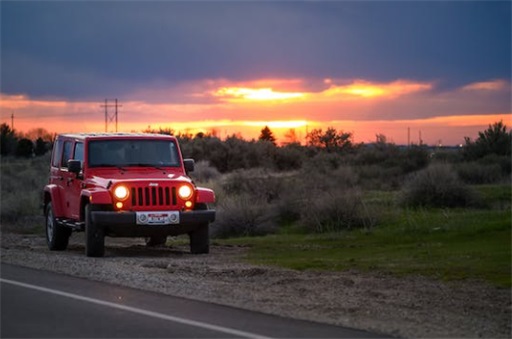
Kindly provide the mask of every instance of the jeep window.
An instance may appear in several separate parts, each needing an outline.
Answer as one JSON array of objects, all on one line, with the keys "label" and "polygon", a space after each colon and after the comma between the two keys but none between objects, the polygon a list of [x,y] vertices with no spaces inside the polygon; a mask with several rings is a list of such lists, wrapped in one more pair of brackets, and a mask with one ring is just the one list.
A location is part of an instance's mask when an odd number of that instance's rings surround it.
[{"label": "jeep window", "polygon": [[74,156],[74,160],[80,160],[83,164],[84,156],[84,152],[83,143],[76,143],[75,145]]},{"label": "jeep window", "polygon": [[66,141],[64,144],[63,152],[62,156],[61,167],[63,168],[67,168],[68,166],[68,160],[70,160],[71,159],[72,143],[71,141]]},{"label": "jeep window", "polygon": [[89,167],[127,167],[132,166],[155,167],[179,167],[180,165],[177,147],[173,141],[163,140],[146,140],[148,139],[132,140],[91,140],[88,147],[88,161]]},{"label": "jeep window", "polygon": [[62,140],[57,140],[55,143],[52,155],[52,161],[51,163],[52,167],[59,167],[59,161],[61,157],[62,143],[63,143]]}]

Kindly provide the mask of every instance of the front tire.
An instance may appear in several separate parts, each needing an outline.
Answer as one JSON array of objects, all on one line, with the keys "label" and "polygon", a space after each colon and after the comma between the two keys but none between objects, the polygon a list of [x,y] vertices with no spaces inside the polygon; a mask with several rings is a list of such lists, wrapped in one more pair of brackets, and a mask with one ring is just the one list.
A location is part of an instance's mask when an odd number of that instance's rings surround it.
[{"label": "front tire", "polygon": [[91,212],[99,210],[96,206],[89,204],[85,205],[85,222],[86,244],[85,248],[86,252],[86,256],[91,257],[103,257],[105,252],[104,245],[104,239],[105,237],[103,228],[93,222],[91,216]]},{"label": "front tire", "polygon": [[49,250],[54,251],[61,251],[66,250],[69,242],[69,238],[71,234],[71,229],[70,229],[58,224],[54,216],[51,202],[49,202],[46,207],[45,216],[46,221],[45,226],[47,243]]},{"label": "front tire", "polygon": [[190,250],[192,254],[209,254],[209,232],[208,223],[200,226],[194,231],[189,233],[190,243]]}]

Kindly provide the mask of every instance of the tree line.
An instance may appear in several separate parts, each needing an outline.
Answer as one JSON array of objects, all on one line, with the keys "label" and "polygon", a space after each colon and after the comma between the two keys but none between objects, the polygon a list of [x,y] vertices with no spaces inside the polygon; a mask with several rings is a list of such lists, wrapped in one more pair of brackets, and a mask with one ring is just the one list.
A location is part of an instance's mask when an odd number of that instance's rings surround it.
[{"label": "tree line", "polygon": [[43,155],[52,149],[53,143],[57,134],[51,133],[42,128],[36,128],[32,129],[25,134],[18,132],[5,123],[0,124],[0,153],[3,157],[9,155],[23,157],[39,156]]},{"label": "tree line", "polygon": [[[465,143],[462,148],[448,151],[439,148],[436,152],[424,145],[413,145],[409,147],[402,147],[388,141],[384,135],[378,134],[374,143],[355,143],[353,133],[347,132],[330,127],[326,129],[314,129],[306,135],[306,145],[301,145],[291,129],[287,135],[287,141],[278,147],[274,134],[267,125],[262,129],[258,139],[246,140],[240,135],[234,134],[222,140],[213,133],[198,133],[194,135],[185,133],[176,133],[172,129],[144,130],[143,132],[175,135],[179,140],[184,156],[193,158],[197,161],[206,161],[223,173],[239,169],[261,167],[279,171],[286,171],[301,168],[305,162],[322,163],[335,168],[341,164],[360,165],[377,165],[385,167],[399,167],[401,172],[406,173],[426,167],[433,157],[448,158],[452,161],[475,161],[489,157],[500,163],[505,173],[510,173],[510,162],[512,139],[512,133],[502,121],[489,125],[487,129],[478,133],[476,140],[465,137]],[[1,156],[8,155],[26,157],[43,155],[51,149],[56,135],[41,128],[35,128],[24,134],[18,133],[4,122],[0,127]]]}]

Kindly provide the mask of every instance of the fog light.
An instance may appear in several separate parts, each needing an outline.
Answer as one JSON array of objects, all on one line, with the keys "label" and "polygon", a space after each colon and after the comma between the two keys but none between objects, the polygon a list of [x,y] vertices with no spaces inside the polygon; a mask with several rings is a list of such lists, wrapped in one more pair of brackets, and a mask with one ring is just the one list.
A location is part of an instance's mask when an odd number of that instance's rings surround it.
[{"label": "fog light", "polygon": [[191,208],[192,206],[192,202],[191,201],[187,201],[186,200],[185,205],[187,208]]},{"label": "fog light", "polygon": [[123,207],[123,203],[121,202],[116,202],[116,208],[121,209]]}]

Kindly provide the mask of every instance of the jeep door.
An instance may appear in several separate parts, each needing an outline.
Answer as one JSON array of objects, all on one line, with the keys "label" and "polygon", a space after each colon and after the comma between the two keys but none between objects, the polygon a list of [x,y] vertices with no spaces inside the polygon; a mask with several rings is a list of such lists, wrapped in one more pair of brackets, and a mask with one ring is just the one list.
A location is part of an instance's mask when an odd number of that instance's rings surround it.
[{"label": "jeep door", "polygon": [[67,218],[78,220],[80,217],[80,200],[82,179],[75,174],[68,171],[68,160],[74,159],[83,161],[83,142],[75,142],[71,140],[64,141],[61,163],[61,173],[62,179],[60,182],[60,191],[64,206],[65,216]]}]

